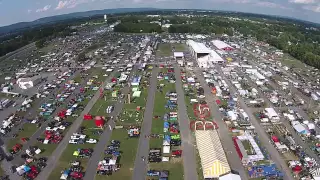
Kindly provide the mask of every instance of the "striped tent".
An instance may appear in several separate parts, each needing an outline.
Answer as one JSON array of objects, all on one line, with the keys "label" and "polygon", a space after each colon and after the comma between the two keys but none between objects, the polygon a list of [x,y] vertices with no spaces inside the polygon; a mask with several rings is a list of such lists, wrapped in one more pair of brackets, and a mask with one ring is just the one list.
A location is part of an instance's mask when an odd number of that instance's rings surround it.
[{"label": "striped tent", "polygon": [[319,178],[320,180],[320,168],[314,168],[309,171],[310,173],[311,175],[312,173],[313,178],[318,180]]},{"label": "striped tent", "polygon": [[200,157],[201,159],[201,163],[203,171],[204,178],[218,178],[223,175],[227,174],[231,172],[231,170],[224,151],[219,138],[218,134],[216,130],[207,130],[205,131],[201,130],[197,130],[195,133],[196,137],[196,141],[199,152]]}]

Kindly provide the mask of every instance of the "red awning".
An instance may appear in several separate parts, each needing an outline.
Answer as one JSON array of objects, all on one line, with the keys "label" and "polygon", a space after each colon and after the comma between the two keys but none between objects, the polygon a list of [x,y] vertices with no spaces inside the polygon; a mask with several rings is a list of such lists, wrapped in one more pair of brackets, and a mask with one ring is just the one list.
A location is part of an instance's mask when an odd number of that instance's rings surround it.
[{"label": "red awning", "polygon": [[85,114],[83,118],[85,119],[83,120],[92,120],[93,119],[92,115],[88,114]]}]

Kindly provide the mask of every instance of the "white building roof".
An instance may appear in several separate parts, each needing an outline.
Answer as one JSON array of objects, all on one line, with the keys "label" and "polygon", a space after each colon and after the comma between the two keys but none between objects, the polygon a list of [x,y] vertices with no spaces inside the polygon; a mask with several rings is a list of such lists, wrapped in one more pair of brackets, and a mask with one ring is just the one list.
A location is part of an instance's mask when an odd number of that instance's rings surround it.
[{"label": "white building roof", "polygon": [[210,53],[211,61],[216,62],[224,62],[224,61],[221,57],[216,51],[212,50],[210,50]]},{"label": "white building roof", "polygon": [[275,110],[272,108],[265,108],[266,114],[268,117],[268,118],[272,119],[273,118],[278,118],[279,117]]},{"label": "white building roof", "polygon": [[184,53],[182,52],[174,52],[174,57],[184,57]]},{"label": "white building roof", "polygon": [[197,53],[204,53],[209,54],[211,50],[204,45],[203,43],[199,43],[192,40],[188,40],[187,43],[187,45],[191,46],[191,47],[193,50],[194,51]]},{"label": "white building roof", "polygon": [[231,46],[222,41],[218,40],[213,40],[212,42],[214,46],[218,48],[218,49],[229,48],[233,48]]},{"label": "white building roof", "polygon": [[22,89],[28,89],[33,87],[33,81],[29,78],[19,78],[17,81],[18,86]]},{"label": "white building roof", "polygon": [[218,178],[221,176],[231,172],[231,169],[228,162],[223,148],[220,141],[218,134],[216,130],[198,130],[196,131],[195,131],[197,147],[198,147],[203,173],[204,178]]},{"label": "white building roof", "polygon": [[225,175],[219,178],[219,180],[241,180],[240,176],[236,174],[228,174],[226,175]]}]

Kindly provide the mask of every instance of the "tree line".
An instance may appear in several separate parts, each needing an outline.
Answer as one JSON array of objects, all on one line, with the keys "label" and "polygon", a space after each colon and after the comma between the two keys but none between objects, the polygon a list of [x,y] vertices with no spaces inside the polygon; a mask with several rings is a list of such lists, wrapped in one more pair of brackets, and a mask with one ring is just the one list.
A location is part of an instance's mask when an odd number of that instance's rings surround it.
[{"label": "tree line", "polygon": [[0,44],[0,56],[6,55],[8,53],[16,50],[30,43],[35,42],[36,42],[36,46],[39,48],[43,47],[45,41],[55,37],[64,37],[69,35],[77,30],[72,29],[67,25],[66,24],[60,25],[55,24],[55,25],[44,27],[32,29],[26,31],[21,33],[20,35],[16,35],[8,37],[4,37],[3,39],[0,39],[1,43]]},{"label": "tree line", "polygon": [[140,22],[136,23],[130,22],[123,22],[121,23],[120,23],[114,27],[114,32],[134,33],[155,33],[153,32],[161,33],[162,31],[161,27],[159,24],[151,23]]}]

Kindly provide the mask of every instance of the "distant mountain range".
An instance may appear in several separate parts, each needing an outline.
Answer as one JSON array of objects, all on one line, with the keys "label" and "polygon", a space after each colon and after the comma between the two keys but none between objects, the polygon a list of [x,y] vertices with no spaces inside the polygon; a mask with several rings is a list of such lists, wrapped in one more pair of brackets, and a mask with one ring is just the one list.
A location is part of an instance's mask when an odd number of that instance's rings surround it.
[{"label": "distant mountain range", "polygon": [[58,21],[65,21],[71,19],[79,18],[88,17],[96,15],[113,14],[121,13],[134,12],[153,11],[159,9],[153,8],[119,8],[115,9],[95,10],[83,12],[78,12],[67,14],[60,15],[47,17],[41,18],[34,21],[28,22],[21,22],[6,26],[0,27],[0,35],[8,33],[14,31],[28,28],[46,24],[50,24],[54,23]]},{"label": "distant mountain range", "polygon": [[311,26],[320,27],[320,25],[316,23],[311,22],[297,19],[294,18],[277,16],[257,14],[240,12],[224,11],[213,10],[193,9],[169,9],[147,8],[117,8],[115,9],[94,10],[83,12],[77,12],[73,13],[54,16],[41,18],[31,22],[24,22],[16,23],[11,25],[0,27],[0,37],[6,34],[18,32],[22,30],[47,24],[52,24],[56,22],[66,21],[72,19],[83,18],[92,16],[108,14],[114,14],[134,12],[138,12],[159,11],[210,11],[215,14],[224,15],[236,15],[234,14],[246,16],[265,18],[268,18],[282,20],[286,20],[290,22],[296,22]]}]

